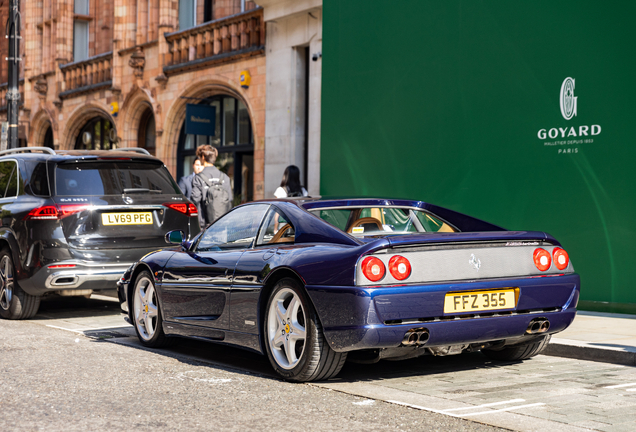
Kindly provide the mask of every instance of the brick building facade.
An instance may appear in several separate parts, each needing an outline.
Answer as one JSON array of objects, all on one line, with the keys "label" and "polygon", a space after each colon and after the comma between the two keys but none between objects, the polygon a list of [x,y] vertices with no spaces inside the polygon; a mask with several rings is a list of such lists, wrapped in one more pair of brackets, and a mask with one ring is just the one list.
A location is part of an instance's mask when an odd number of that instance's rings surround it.
[{"label": "brick building facade", "polygon": [[[265,85],[265,28],[262,9],[253,2],[244,0],[22,0],[23,59],[21,73],[20,136],[30,146],[47,146],[57,149],[72,149],[126,147],[144,147],[163,160],[176,178],[190,172],[194,150],[198,144],[210,143],[220,149],[218,164],[233,178],[236,202],[262,198],[264,189]],[[185,135],[184,124],[187,104],[211,104],[216,110],[216,129],[207,136]],[[0,88],[0,116],[6,118],[5,83]],[[240,76],[245,70],[252,78],[248,88],[241,87]],[[0,20],[6,21],[7,0],[0,0]],[[0,82],[6,82],[6,62],[0,70]]]}]

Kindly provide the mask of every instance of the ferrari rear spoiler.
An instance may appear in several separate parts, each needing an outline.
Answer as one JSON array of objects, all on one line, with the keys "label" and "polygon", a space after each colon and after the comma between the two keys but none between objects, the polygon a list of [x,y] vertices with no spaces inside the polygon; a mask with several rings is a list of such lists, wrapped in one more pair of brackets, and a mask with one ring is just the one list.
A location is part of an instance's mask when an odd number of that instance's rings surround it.
[{"label": "ferrari rear spoiler", "polygon": [[560,245],[556,239],[547,233],[534,231],[488,231],[485,232],[434,233],[412,234],[407,235],[391,236],[386,237],[391,248],[411,247],[418,245],[429,245],[455,243],[484,243],[501,242],[510,243],[510,245],[523,245],[527,243],[546,242],[556,246]]}]

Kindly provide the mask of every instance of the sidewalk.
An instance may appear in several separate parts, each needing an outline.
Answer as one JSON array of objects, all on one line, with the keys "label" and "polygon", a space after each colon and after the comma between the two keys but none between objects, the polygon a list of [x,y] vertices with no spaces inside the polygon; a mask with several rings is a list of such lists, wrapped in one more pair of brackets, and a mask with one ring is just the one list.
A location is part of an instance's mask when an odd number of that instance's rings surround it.
[{"label": "sidewalk", "polygon": [[636,366],[636,315],[629,315],[579,311],[572,325],[564,331],[553,336],[550,344],[542,354],[625,365]]}]

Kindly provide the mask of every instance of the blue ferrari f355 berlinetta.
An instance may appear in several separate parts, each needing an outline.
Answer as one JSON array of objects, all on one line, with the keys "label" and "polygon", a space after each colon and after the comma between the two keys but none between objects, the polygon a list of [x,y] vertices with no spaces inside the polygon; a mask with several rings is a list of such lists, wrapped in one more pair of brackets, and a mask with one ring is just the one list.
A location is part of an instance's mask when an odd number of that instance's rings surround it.
[{"label": "blue ferrari f355 berlinetta", "polygon": [[147,255],[128,269],[118,284],[121,306],[145,347],[165,346],[179,336],[244,347],[268,356],[274,369],[285,379],[298,382],[327,379],[337,375],[346,360],[371,363],[383,359],[405,359],[425,355],[443,356],[479,350],[495,360],[521,360],[539,354],[550,341],[550,335],[564,330],[574,320],[581,282],[564,250],[556,239],[544,232],[508,231],[486,222],[425,202],[387,199],[292,199],[254,202],[237,206],[190,241],[181,230],[166,234],[167,241],[176,245]]}]

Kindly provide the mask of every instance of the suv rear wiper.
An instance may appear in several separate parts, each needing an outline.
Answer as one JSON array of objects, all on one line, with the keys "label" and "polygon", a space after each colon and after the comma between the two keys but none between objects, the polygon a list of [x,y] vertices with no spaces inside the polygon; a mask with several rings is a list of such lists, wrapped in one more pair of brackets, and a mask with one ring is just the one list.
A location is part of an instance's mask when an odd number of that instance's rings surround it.
[{"label": "suv rear wiper", "polygon": [[159,194],[163,193],[162,191],[158,190],[152,190],[145,188],[127,188],[123,189],[123,194],[136,193],[155,193]]}]

